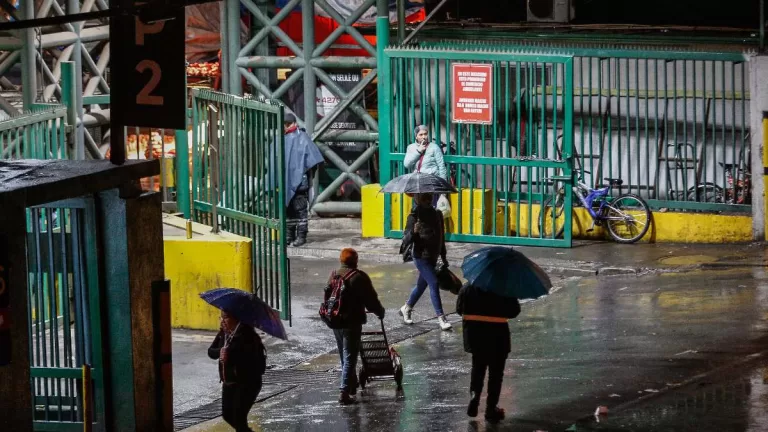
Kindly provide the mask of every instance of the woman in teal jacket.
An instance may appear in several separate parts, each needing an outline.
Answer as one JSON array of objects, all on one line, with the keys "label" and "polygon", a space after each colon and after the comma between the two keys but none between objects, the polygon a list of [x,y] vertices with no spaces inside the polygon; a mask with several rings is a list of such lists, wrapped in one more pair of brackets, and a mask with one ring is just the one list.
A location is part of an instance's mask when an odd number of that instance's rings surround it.
[{"label": "woman in teal jacket", "polygon": [[[448,171],[443,156],[443,151],[437,143],[433,142],[428,142],[428,128],[423,125],[419,125],[415,129],[416,142],[408,146],[404,160],[404,164],[407,169],[412,172],[418,172],[435,175],[448,181]],[[436,193],[433,200],[433,207],[436,205],[440,195]]]}]

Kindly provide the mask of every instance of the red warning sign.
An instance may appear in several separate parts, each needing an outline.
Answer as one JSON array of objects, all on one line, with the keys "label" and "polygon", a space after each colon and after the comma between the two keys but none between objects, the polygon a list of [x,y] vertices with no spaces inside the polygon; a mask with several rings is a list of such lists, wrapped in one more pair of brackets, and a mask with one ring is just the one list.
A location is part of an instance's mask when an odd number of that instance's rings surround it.
[{"label": "red warning sign", "polygon": [[489,124],[493,123],[493,70],[491,64],[469,64],[453,63],[452,68],[452,123]]}]

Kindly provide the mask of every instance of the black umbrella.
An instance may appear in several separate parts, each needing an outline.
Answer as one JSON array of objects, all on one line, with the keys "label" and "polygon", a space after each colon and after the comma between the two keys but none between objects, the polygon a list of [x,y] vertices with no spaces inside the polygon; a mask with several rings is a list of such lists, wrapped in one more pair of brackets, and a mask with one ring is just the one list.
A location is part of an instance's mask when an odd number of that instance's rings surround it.
[{"label": "black umbrella", "polygon": [[418,194],[428,193],[433,194],[457,193],[456,188],[451,185],[448,181],[440,177],[431,174],[419,173],[412,173],[397,177],[388,182],[381,190],[381,192],[388,193],[395,193]]}]

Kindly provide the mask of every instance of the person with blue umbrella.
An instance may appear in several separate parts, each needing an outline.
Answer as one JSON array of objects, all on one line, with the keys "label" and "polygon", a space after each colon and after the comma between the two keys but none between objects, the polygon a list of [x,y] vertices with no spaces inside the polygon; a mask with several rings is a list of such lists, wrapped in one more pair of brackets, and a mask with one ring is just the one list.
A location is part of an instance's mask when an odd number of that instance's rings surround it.
[{"label": "person with blue umbrella", "polygon": [[548,276],[535,264],[522,254],[510,248],[500,247],[491,247],[481,249],[465,257],[462,267],[463,273],[468,282],[460,290],[457,300],[457,313],[463,317],[463,335],[465,351],[472,354],[472,363],[470,385],[470,400],[466,414],[471,417],[477,416],[486,373],[488,370],[488,384],[485,417],[489,422],[498,422],[506,416],[504,410],[498,407],[506,361],[511,348],[510,333],[508,320],[517,317],[521,311],[518,299],[536,298],[547,294],[552,286]]},{"label": "person with blue umbrella", "polygon": [[238,432],[252,431],[248,425],[248,413],[254,404],[262,386],[262,377],[266,370],[266,350],[260,337],[253,327],[261,329],[267,333],[282,339],[287,339],[284,327],[276,311],[270,307],[255,295],[232,288],[219,288],[199,294],[202,299],[221,310],[221,324],[219,332],[208,350],[208,357],[218,361],[219,378],[222,383],[222,415],[225,421]]}]

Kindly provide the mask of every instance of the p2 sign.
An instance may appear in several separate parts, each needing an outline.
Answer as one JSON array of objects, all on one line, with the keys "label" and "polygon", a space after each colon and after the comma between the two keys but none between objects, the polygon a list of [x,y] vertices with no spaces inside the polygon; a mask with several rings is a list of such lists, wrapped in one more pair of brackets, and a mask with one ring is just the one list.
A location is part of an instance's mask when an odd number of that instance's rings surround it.
[{"label": "p2 sign", "polygon": [[[186,117],[185,15],[183,7],[173,13],[173,19],[146,23],[137,16],[130,15],[113,18],[110,25],[111,41],[114,53],[120,53],[112,57],[113,65],[111,69],[111,110],[113,119],[117,125],[175,129],[184,129]],[[122,1],[124,7],[140,7],[144,2]]]}]

